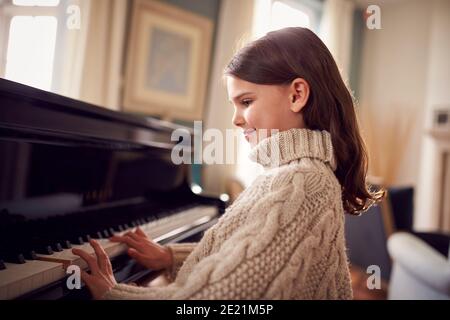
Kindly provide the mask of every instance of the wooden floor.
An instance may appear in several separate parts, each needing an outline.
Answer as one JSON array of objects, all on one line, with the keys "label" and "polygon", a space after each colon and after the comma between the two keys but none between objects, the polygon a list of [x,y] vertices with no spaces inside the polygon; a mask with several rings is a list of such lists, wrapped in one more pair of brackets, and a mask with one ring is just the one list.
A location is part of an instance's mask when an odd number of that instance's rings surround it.
[{"label": "wooden floor", "polygon": [[353,292],[355,300],[387,300],[388,284],[384,281],[381,282],[381,289],[368,289],[367,284],[367,279],[369,275],[362,270],[356,267],[350,267],[350,271],[352,282]]}]

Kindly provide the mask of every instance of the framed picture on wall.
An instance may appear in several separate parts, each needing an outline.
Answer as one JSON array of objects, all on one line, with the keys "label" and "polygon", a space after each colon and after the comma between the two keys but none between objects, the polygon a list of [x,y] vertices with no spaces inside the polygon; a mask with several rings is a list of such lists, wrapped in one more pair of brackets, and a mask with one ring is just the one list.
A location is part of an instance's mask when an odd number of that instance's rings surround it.
[{"label": "framed picture on wall", "polygon": [[196,120],[201,119],[204,106],[210,59],[213,23],[207,18],[159,1],[147,0],[134,0],[129,45],[126,51],[127,60],[123,107],[124,111],[134,112],[166,118],[184,120]]}]

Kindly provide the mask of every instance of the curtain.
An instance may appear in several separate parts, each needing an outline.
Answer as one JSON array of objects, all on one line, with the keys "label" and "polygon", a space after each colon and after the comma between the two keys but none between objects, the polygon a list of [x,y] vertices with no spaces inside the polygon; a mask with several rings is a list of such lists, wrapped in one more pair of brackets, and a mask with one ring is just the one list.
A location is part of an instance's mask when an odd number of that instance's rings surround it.
[{"label": "curtain", "polygon": [[120,100],[122,72],[122,62],[124,43],[124,36],[127,7],[127,0],[96,0],[94,1],[89,1],[89,16],[86,22],[89,30],[86,40],[80,92],[80,99],[113,109],[120,110]]},{"label": "curtain", "polygon": [[116,110],[120,109],[120,101],[122,69],[122,62],[124,43],[124,37],[128,0],[67,0],[67,5],[76,5],[80,10],[80,29],[69,30],[63,22],[61,30],[62,44],[57,53],[58,60],[56,61],[54,74],[55,90],[60,94]]}]

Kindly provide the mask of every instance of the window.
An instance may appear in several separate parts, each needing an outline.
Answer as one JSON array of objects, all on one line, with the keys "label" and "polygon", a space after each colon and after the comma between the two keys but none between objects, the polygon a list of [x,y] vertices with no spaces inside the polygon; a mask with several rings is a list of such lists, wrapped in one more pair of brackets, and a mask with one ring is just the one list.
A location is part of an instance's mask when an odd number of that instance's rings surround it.
[{"label": "window", "polygon": [[0,20],[4,20],[0,26],[0,59],[0,75],[7,79],[42,89],[51,91],[52,83],[55,53],[57,41],[58,21],[60,14],[60,0],[12,0],[0,5]]},{"label": "window", "polygon": [[318,0],[255,0],[255,12],[253,24],[253,30],[254,38],[258,38],[273,30],[277,30],[286,27],[306,27],[317,33],[319,32],[319,26],[322,9],[322,1]]},{"label": "window", "polygon": [[311,27],[310,16],[304,11],[299,8],[295,8],[291,6],[284,2],[279,1],[275,1],[272,5],[271,16],[271,22],[270,29],[275,30],[287,27],[304,27],[309,28]]}]

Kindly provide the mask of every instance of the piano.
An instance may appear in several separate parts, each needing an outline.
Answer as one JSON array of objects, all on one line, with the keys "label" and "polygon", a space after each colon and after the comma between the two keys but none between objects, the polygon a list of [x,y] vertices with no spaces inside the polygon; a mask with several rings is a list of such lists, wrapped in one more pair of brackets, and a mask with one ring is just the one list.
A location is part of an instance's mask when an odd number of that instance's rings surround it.
[{"label": "piano", "polygon": [[158,272],[141,267],[126,254],[126,246],[107,240],[113,234],[121,234],[140,226],[150,238],[162,245],[171,242],[198,241],[206,230],[214,224],[225,210],[226,202],[219,197],[199,193],[192,185],[192,166],[188,164],[174,164],[171,160],[172,147],[182,143],[185,151],[192,152],[192,130],[188,131],[191,139],[171,141],[172,130],[184,127],[159,120],[117,112],[6,80],[0,78],[0,299],[63,299],[89,299],[90,295],[86,287],[70,290],[65,283],[69,275],[64,269],[71,264],[87,270],[85,263],[71,252],[71,248],[81,248],[93,253],[88,243],[90,238],[97,238],[111,259],[116,280],[123,283],[138,282]]}]

